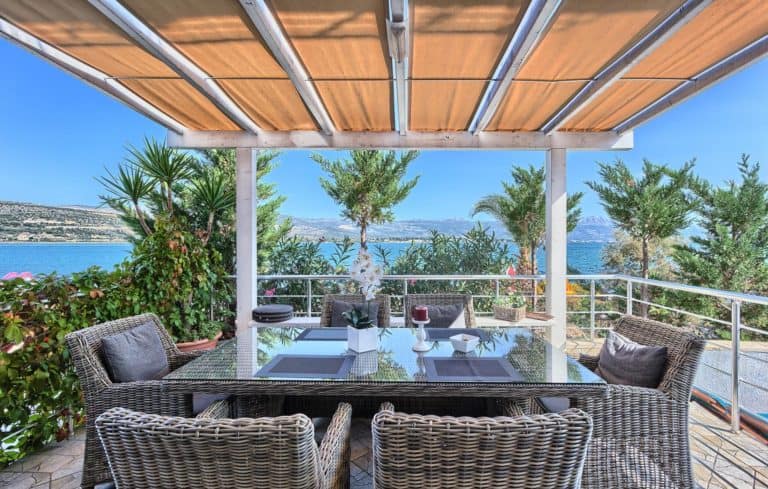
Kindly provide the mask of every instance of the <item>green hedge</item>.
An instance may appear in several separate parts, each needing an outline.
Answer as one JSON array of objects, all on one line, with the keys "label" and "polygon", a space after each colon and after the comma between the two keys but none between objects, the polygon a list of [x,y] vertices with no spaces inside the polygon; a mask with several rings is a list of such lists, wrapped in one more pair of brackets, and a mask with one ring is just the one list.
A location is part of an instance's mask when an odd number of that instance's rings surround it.
[{"label": "green hedge", "polygon": [[100,322],[117,318],[131,313],[121,290],[125,284],[126,274],[119,268],[109,272],[95,267],[68,277],[56,275],[39,276],[33,281],[18,279],[0,281],[0,435],[0,465],[4,465],[22,457],[54,439],[61,440],[67,437],[71,428],[83,422],[83,404],[81,391],[65,343],[66,333]]}]

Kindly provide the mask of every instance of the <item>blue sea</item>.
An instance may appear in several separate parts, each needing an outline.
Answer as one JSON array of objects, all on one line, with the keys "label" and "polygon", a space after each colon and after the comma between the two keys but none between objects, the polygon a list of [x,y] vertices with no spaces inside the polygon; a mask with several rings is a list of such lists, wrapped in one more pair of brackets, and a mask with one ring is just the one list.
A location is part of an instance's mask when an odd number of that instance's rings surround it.
[{"label": "blue sea", "polygon": [[[131,243],[0,243],[0,277],[9,272],[31,272],[35,274],[56,272],[60,274],[68,274],[82,270],[94,265],[109,269],[129,256],[131,249]],[[600,273],[602,269],[600,256],[604,243],[568,243],[568,265],[584,273]],[[392,252],[389,259],[393,260],[405,250],[410,243],[398,242],[384,242],[370,244],[379,245]],[[321,250],[327,257],[335,250],[334,243],[322,243]],[[544,252],[540,250],[538,259],[543,269],[545,265]],[[489,273],[500,273],[503,271],[489,271]]]}]

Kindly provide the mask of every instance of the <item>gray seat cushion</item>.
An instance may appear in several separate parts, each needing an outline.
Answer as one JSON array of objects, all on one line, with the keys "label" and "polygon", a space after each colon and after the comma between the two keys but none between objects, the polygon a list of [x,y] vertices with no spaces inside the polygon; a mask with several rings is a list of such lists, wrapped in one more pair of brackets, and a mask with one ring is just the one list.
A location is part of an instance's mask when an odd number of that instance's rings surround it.
[{"label": "gray seat cushion", "polygon": [[331,322],[330,326],[335,327],[342,327],[348,324],[348,323],[342,314],[345,312],[350,311],[353,307],[368,314],[374,326],[378,326],[378,319],[379,303],[372,301],[368,303],[355,303],[337,300],[333,300],[331,304]]},{"label": "gray seat cushion", "polygon": [[616,384],[652,388],[658,387],[666,368],[667,354],[667,348],[663,347],[642,345],[634,342],[622,335],[613,331],[609,331],[600,353],[596,373],[611,384]]},{"label": "gray seat cushion", "polygon": [[165,350],[155,327],[153,323],[147,323],[118,334],[102,338],[102,349],[105,366],[112,381],[117,383],[152,380],[158,379],[169,373],[169,365]]},{"label": "gray seat cushion", "polygon": [[316,417],[311,419],[314,427],[314,439],[318,446],[320,446],[325,435],[330,425],[332,418],[330,417]]},{"label": "gray seat cushion", "polygon": [[458,303],[460,304],[444,305],[427,305],[430,322],[427,327],[441,328],[460,327],[465,327],[464,314],[464,304]]},{"label": "gray seat cushion", "polygon": [[227,399],[230,396],[227,394],[221,394],[199,393],[193,393],[192,397],[193,411],[193,415],[195,416],[199,414],[210,406],[215,402],[221,400]]},{"label": "gray seat cushion", "polygon": [[562,397],[541,397],[536,399],[545,412],[550,413],[558,413],[566,410],[570,408],[570,399]]}]

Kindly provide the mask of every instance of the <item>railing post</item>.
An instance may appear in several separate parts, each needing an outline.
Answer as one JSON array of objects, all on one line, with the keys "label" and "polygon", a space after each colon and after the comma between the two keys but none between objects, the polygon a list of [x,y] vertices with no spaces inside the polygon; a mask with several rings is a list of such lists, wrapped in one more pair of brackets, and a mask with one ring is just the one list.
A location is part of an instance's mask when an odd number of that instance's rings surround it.
[{"label": "railing post", "polygon": [[632,315],[633,309],[633,285],[631,280],[627,280],[626,291],[626,315]]},{"label": "railing post", "polygon": [[741,303],[736,300],[731,300],[731,321],[732,351],[731,382],[732,386],[731,397],[731,430],[737,433],[740,429],[740,411],[739,388],[739,369],[740,347],[741,311]]},{"label": "railing post", "polygon": [[500,294],[500,283],[499,279],[495,279],[495,297],[498,298]]},{"label": "railing post", "polygon": [[591,279],[590,284],[590,338],[593,342],[595,335],[595,281]]},{"label": "railing post", "polygon": [[408,294],[408,281],[409,280],[405,279],[403,281],[403,294],[404,296]]},{"label": "railing post", "polygon": [[533,312],[536,312],[537,310],[538,295],[537,291],[538,281],[539,280],[535,279],[533,281],[533,294],[532,292],[533,297],[533,301],[532,308]]},{"label": "railing post", "polygon": [[307,297],[306,310],[307,308],[307,317],[311,317],[312,315],[312,290],[311,279],[307,279],[306,283]]}]

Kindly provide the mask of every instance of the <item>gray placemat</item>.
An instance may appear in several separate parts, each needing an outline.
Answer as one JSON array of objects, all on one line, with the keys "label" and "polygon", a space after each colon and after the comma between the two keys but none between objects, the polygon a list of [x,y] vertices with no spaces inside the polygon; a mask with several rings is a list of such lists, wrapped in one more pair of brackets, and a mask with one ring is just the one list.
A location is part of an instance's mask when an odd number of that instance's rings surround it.
[{"label": "gray placemat", "polygon": [[481,329],[475,328],[425,328],[426,334],[426,341],[450,341],[450,337],[459,334],[467,334],[479,337],[481,341],[488,341],[488,334]]},{"label": "gray placemat", "polygon": [[340,327],[323,327],[319,328],[308,328],[301,332],[294,340],[315,341],[346,341],[348,337],[347,329]]},{"label": "gray placemat", "polygon": [[464,381],[473,382],[511,382],[523,380],[523,376],[504,358],[496,357],[491,358],[453,357],[425,357],[424,362],[428,381],[439,382],[460,382]]},{"label": "gray placemat", "polygon": [[346,378],[354,362],[354,355],[313,355],[279,354],[257,372],[256,377],[287,378],[295,378],[299,379],[312,378],[333,379]]}]

